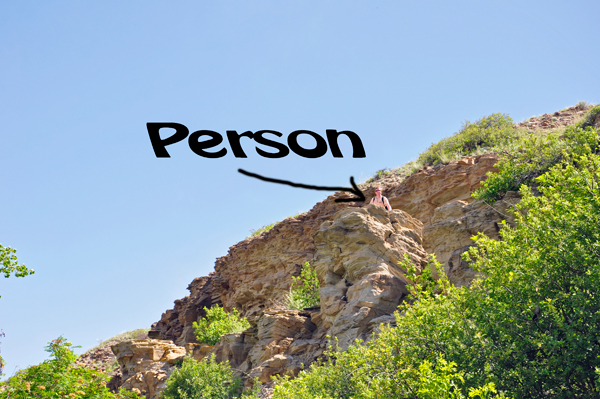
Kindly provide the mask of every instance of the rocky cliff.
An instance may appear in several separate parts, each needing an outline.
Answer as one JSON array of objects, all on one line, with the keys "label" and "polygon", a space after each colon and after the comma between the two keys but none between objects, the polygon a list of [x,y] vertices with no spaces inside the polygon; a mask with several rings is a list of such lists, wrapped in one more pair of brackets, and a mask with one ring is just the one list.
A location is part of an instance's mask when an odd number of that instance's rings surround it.
[{"label": "rocky cliff", "polygon": [[[371,205],[336,203],[335,199],[347,194],[337,193],[317,204],[308,213],[279,222],[269,231],[243,241],[231,247],[227,255],[217,259],[214,272],[205,277],[196,278],[188,287],[190,295],[175,301],[175,307],[163,313],[161,319],[152,326],[147,343],[132,341],[114,348],[123,370],[124,386],[137,388],[153,399],[170,372],[175,357],[188,353],[199,359],[213,353],[218,361],[227,361],[248,384],[256,377],[265,385],[274,374],[296,374],[322,355],[329,336],[337,339],[341,347],[345,348],[357,339],[368,340],[381,323],[394,323],[393,312],[407,295],[406,280],[397,263],[406,253],[418,268],[424,267],[429,254],[435,254],[454,285],[468,285],[476,274],[459,256],[472,245],[471,237],[481,231],[493,238],[499,238],[500,222],[505,219],[510,225],[512,218],[506,210],[519,201],[519,194],[511,191],[493,205],[471,199],[471,195],[499,159],[491,153],[475,157],[467,157],[438,167],[426,167],[405,178],[390,174],[377,182],[395,210],[389,212]],[[203,308],[217,304],[229,310],[236,308],[251,322],[251,328],[241,333],[224,335],[214,347],[196,343],[191,323],[205,316]],[[298,276],[302,266],[308,260],[315,267],[321,284],[320,294],[321,306],[301,311],[286,309],[285,302],[294,276]],[[521,122],[518,126],[527,129],[549,129],[568,124],[582,116],[587,106],[577,106]],[[164,359],[146,355],[154,345],[160,354],[169,341],[186,350],[169,349],[170,357]],[[368,198],[374,195],[374,184],[360,187]]]},{"label": "rocky cliff", "polygon": [[[435,253],[455,284],[468,284],[475,274],[459,257],[472,244],[470,237],[480,231],[498,237],[498,223],[507,218],[506,208],[519,199],[514,192],[492,206],[471,199],[471,195],[499,158],[494,154],[469,157],[438,167],[427,167],[402,180],[397,176],[390,176],[378,182],[395,211],[389,212],[371,205],[364,207],[334,202],[342,193],[337,193],[317,204],[306,214],[284,220],[265,233],[245,240],[231,247],[227,255],[216,260],[214,272],[205,277],[196,278],[189,286],[190,295],[176,301],[174,308],[166,311],[150,331],[149,338],[171,341],[199,358],[213,352],[219,361],[227,360],[249,384],[256,376],[262,383],[269,384],[271,375],[287,373],[295,374],[321,356],[327,344],[326,336],[336,337],[341,347],[345,348],[357,339],[368,340],[380,323],[394,323],[393,312],[407,295],[406,280],[397,262],[406,254],[421,268],[425,266],[428,255]],[[218,304],[228,309],[237,308],[251,323],[252,327],[242,333],[225,335],[214,348],[196,343],[191,324],[205,315],[203,309]],[[299,311],[285,309],[285,300],[292,282],[291,276],[298,276],[305,261],[310,261],[317,271],[321,285],[320,293],[321,307]],[[119,361],[130,371],[122,377],[124,386],[136,387],[150,398],[168,375],[169,362],[158,359],[152,367],[145,359],[135,374],[131,358]],[[374,195],[374,186],[362,187],[367,197]],[[130,349],[114,348],[120,353],[135,353],[136,343]],[[145,381],[149,378],[155,383],[152,389]]]},{"label": "rocky cliff", "polygon": [[[152,326],[150,337],[171,340],[182,346],[195,340],[191,325],[204,315],[202,308],[219,304],[230,310],[235,307],[250,320],[260,317],[268,309],[282,308],[292,281],[290,276],[298,276],[304,261],[313,261],[322,235],[315,237],[324,223],[333,221],[338,211],[355,208],[360,206],[334,202],[336,198],[345,194],[336,193],[316,205],[308,213],[279,222],[271,230],[256,237],[249,238],[231,247],[227,255],[217,259],[214,272],[208,276],[195,279],[188,287],[190,295],[175,302],[175,307],[165,312],[159,321]],[[425,168],[403,180],[396,176],[391,176],[379,182],[394,209],[401,210],[412,219],[411,226],[419,237],[428,232],[438,208],[457,201],[466,206],[471,202],[471,194],[498,160],[495,154],[487,154],[474,158],[467,158],[436,168],[431,167]],[[437,246],[443,246],[447,252],[449,243],[443,241],[439,232],[425,237],[419,244],[430,253],[436,252]],[[434,222],[440,222],[440,216],[449,219],[446,223],[464,224],[459,220],[452,222],[457,216],[457,212],[445,214],[440,212]],[[464,210],[474,218],[478,212],[484,212],[484,206]],[[492,226],[503,218],[500,214],[486,222]],[[374,187],[364,187],[366,197],[373,196]],[[466,235],[476,233],[472,226],[463,230]],[[486,218],[494,213],[488,209]]]}]

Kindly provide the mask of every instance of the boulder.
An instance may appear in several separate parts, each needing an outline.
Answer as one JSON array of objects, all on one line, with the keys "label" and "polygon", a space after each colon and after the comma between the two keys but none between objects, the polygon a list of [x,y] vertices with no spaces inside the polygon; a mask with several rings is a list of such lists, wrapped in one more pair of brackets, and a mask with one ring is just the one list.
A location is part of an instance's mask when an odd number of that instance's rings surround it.
[{"label": "boulder", "polygon": [[121,372],[121,378],[122,382],[120,387],[145,395],[146,399],[158,399],[161,391],[164,390],[166,381],[173,370],[173,364],[176,360],[181,359],[185,356],[186,352],[185,348],[176,345],[169,341],[150,339],[134,340],[124,341],[114,345],[111,348],[119,363]]}]

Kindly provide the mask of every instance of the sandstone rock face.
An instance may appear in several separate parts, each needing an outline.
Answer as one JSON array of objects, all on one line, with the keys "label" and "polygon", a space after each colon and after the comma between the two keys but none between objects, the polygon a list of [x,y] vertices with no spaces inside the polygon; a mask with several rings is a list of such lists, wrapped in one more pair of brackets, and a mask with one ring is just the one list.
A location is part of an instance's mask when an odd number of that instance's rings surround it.
[{"label": "sandstone rock face", "polygon": [[313,264],[318,274],[321,283],[320,296],[323,328],[327,329],[330,336],[337,337],[342,348],[346,348],[356,339],[368,339],[372,332],[369,322],[375,318],[393,313],[408,292],[405,287],[406,282],[403,272],[397,264],[406,253],[419,268],[425,266],[427,254],[422,247],[421,231],[422,223],[400,210],[388,211],[370,204],[367,208],[357,209],[347,209],[337,212],[333,221],[325,222],[314,238],[317,250]]},{"label": "sandstone rock face", "polygon": [[403,210],[419,220],[425,225],[429,224],[434,214],[435,209],[451,201],[460,200],[468,202],[472,200],[471,193],[480,186],[480,182],[485,179],[487,172],[496,171],[494,165],[499,159],[496,154],[491,153],[475,157],[467,157],[440,167],[427,167],[408,177],[399,185],[390,186],[382,183],[384,195],[388,197],[393,208]]},{"label": "sandstone rock face", "polygon": [[[316,205],[306,214],[287,219],[275,225],[271,230],[256,237],[249,238],[231,247],[227,255],[216,260],[215,272],[206,277],[197,278],[189,285],[190,295],[175,301],[175,307],[163,313],[161,320],[154,324],[149,334],[151,338],[169,339],[181,346],[195,342],[192,323],[205,315],[202,307],[219,304],[229,311],[235,307],[243,315],[251,320],[259,317],[267,309],[282,308],[291,283],[291,276],[297,276],[304,262],[313,260],[316,248],[313,238],[323,222],[332,220],[336,212],[343,209],[356,208],[362,204],[336,203],[334,199],[350,195],[345,193],[336,193]],[[440,167],[424,169],[401,181],[398,176],[390,176],[378,183],[393,207],[404,211],[427,226],[433,217],[436,208],[454,200],[471,201],[470,195],[489,171],[493,171],[498,158],[495,154],[487,154],[477,157],[465,158]],[[361,187],[368,200],[374,195],[374,186]]]},{"label": "sandstone rock face", "polygon": [[219,294],[214,290],[213,283],[213,278],[217,279],[213,272],[207,277],[202,277],[194,279],[188,287],[190,291],[190,295],[184,298],[175,301],[175,307],[163,313],[161,320],[153,325],[151,330],[148,335],[152,338],[171,340],[180,346],[185,346],[186,343],[191,343],[196,342],[192,326],[193,322],[205,316],[204,307],[210,308],[215,305],[222,304]]},{"label": "sandstone rock face", "polygon": [[453,284],[460,286],[468,285],[474,277],[475,273],[460,256],[464,252],[474,243],[471,238],[479,232],[483,232],[490,238],[499,239],[500,222],[505,219],[510,225],[515,220],[508,210],[520,200],[519,194],[515,192],[509,192],[503,199],[491,205],[486,204],[481,201],[475,201],[470,204],[461,200],[452,201],[440,207],[436,208],[431,223],[423,229],[423,233],[425,250],[429,253],[435,253],[437,259],[444,267],[446,273]]},{"label": "sandstone rock face", "polygon": [[365,208],[347,208],[337,212],[332,221],[324,222],[314,237],[316,249],[313,264],[317,271],[321,285],[321,307],[302,311],[279,309],[264,310],[260,317],[254,319],[253,327],[241,333],[225,335],[212,351],[218,361],[227,361],[249,384],[257,377],[261,383],[265,384],[271,381],[271,376],[281,374],[295,375],[322,355],[327,343],[325,339],[326,334],[336,338],[343,349],[348,346],[356,339],[368,339],[376,327],[382,322],[390,322],[390,316],[407,293],[403,272],[396,263],[407,253],[420,268],[425,264],[426,253],[421,246],[421,223],[401,210],[389,212],[372,205]]},{"label": "sandstone rock face", "polygon": [[212,351],[216,354],[216,361],[229,361],[230,365],[239,372],[241,377],[245,377],[247,385],[257,377],[262,384],[270,383],[272,375],[297,375],[303,366],[307,366],[322,354],[325,346],[321,340],[313,337],[317,327],[311,320],[311,311],[283,310],[268,310],[263,313],[256,326],[242,333],[225,335]]},{"label": "sandstone rock face", "polygon": [[150,339],[145,340],[135,340],[125,341],[112,346],[112,350],[117,358],[121,368],[121,374],[122,383],[121,387],[145,395],[147,399],[157,399],[164,388],[166,381],[170,374],[173,368],[173,362],[185,356],[185,348],[175,345],[169,341]]}]

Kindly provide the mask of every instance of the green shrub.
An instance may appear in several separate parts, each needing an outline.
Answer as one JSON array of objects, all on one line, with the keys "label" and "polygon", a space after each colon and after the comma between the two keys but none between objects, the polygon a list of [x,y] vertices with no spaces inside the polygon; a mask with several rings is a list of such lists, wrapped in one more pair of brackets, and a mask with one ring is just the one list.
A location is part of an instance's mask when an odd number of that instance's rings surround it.
[{"label": "green shrub", "polygon": [[192,356],[186,356],[181,367],[173,371],[166,383],[166,387],[162,394],[162,398],[167,399],[226,399],[238,397],[241,391],[241,383],[239,378],[235,378],[232,371],[227,362],[221,363],[215,362],[214,354],[209,358],[205,358],[200,361],[196,361]]},{"label": "green shrub", "polygon": [[249,322],[244,318],[240,316],[238,311],[234,308],[231,314],[226,313],[224,309],[218,305],[209,308],[205,307],[206,317],[192,324],[195,331],[196,339],[201,343],[205,343],[210,345],[214,345],[219,341],[221,336],[225,334],[240,332],[250,327]]},{"label": "green shrub", "polygon": [[305,262],[301,270],[300,276],[296,277],[292,276],[293,283],[287,298],[287,305],[289,309],[301,310],[307,308],[319,306],[320,304],[319,290],[320,286],[316,270],[310,266],[309,262]]},{"label": "green shrub", "polygon": [[388,168],[384,168],[377,171],[376,172],[374,176],[366,180],[366,183],[371,183],[380,180],[389,175],[392,174],[391,170]]},{"label": "green shrub", "polygon": [[92,398],[96,399],[125,398],[140,398],[137,394],[123,390],[116,394],[110,392],[106,385],[109,377],[105,374],[90,368],[75,365],[74,362],[77,356],[72,351],[72,344],[61,336],[49,343],[45,350],[51,354],[51,358],[38,365],[29,367],[19,372],[8,380],[0,384],[0,398],[6,399],[53,398]]},{"label": "green shrub", "polygon": [[[351,398],[465,398],[468,393],[463,393],[465,372],[458,369],[456,362],[448,361],[442,351],[456,353],[464,350],[467,339],[471,334],[462,319],[463,302],[456,300],[460,291],[451,286],[435,258],[430,259],[429,266],[420,274],[406,257],[401,264],[407,270],[406,275],[412,284],[408,287],[411,293],[410,301],[402,303],[400,311],[405,315],[396,314],[397,328],[382,326],[378,337],[365,343],[357,342],[342,352],[335,344],[326,351],[327,360],[314,362],[308,370],[302,371],[294,381],[288,377],[279,377],[273,399]],[[473,388],[489,394],[496,392],[493,388],[484,384]],[[433,279],[434,272],[440,275],[440,279]],[[465,354],[463,358],[468,359],[469,354]]]},{"label": "green shrub", "polygon": [[250,230],[251,235],[248,237],[255,237],[265,232],[267,232],[271,230],[275,225],[277,223],[273,223],[268,225],[263,226],[260,228],[255,230],[253,229]]},{"label": "green shrub", "polygon": [[458,132],[452,136],[446,138],[435,144],[433,144],[424,152],[418,157],[417,162],[426,166],[435,165],[445,163],[472,153],[478,149],[482,149],[490,148],[509,141],[519,136],[519,132],[514,126],[512,119],[506,114],[497,113],[484,117],[474,123],[466,121]]},{"label": "green shrub", "polygon": [[[476,281],[471,296],[469,312],[483,339],[479,340],[477,350],[484,357],[488,375],[499,386],[511,389],[518,398],[586,398],[599,397],[596,370],[600,369],[600,346],[598,340],[598,327],[600,323],[600,298],[597,293],[600,285],[600,159],[589,146],[582,146],[580,155],[565,156],[565,161],[552,167],[548,172],[536,179],[541,196],[534,196],[529,188],[522,187],[523,200],[517,205],[516,228],[504,227],[501,231],[502,241],[496,241],[479,234],[476,247],[472,248],[466,257],[488,278]],[[583,134],[591,132],[578,130]]]},{"label": "green shrub", "polygon": [[566,128],[560,137],[558,133],[543,137],[532,136],[516,142],[502,153],[500,161],[496,165],[500,171],[494,173],[489,171],[487,179],[482,182],[482,186],[474,192],[473,197],[491,203],[502,197],[508,191],[517,191],[521,186],[533,183],[534,179],[547,171],[553,166],[564,160],[567,154],[579,155],[591,151],[596,151],[599,144],[598,129],[582,128],[571,126]]},{"label": "green shrub", "polygon": [[597,123],[598,118],[600,114],[600,105],[596,105],[588,110],[582,120],[578,122],[576,126],[579,127],[583,128],[590,127],[594,127],[595,123]]}]

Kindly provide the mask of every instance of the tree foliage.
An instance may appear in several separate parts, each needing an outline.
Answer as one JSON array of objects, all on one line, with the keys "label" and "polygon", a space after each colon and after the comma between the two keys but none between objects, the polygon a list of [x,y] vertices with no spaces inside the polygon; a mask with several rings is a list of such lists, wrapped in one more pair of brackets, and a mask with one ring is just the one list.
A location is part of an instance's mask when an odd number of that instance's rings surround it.
[{"label": "tree foliage", "polygon": [[477,238],[477,247],[472,248],[468,257],[475,262],[475,266],[489,277],[478,281],[470,292],[470,314],[482,337],[477,348],[485,357],[488,376],[502,386],[511,389],[520,397],[559,397],[563,398],[586,397],[598,397],[596,369],[600,368],[600,343],[597,338],[600,325],[600,299],[598,292],[600,279],[600,157],[591,153],[592,148],[588,146],[583,149],[587,154],[570,156],[561,164],[553,167],[545,174],[536,180],[541,196],[535,196],[527,186],[521,190],[524,196],[518,208],[516,227],[502,229],[502,241],[494,241],[480,234]]},{"label": "tree foliage", "polygon": [[4,274],[4,277],[7,278],[13,274],[17,277],[24,277],[28,275],[34,274],[34,270],[27,268],[24,264],[19,265],[17,259],[16,254],[16,250],[10,247],[5,247],[0,244],[0,274]]},{"label": "tree foliage", "polygon": [[209,308],[205,307],[206,317],[193,324],[197,341],[201,343],[205,343],[210,345],[214,345],[219,341],[221,336],[225,334],[240,332],[250,327],[249,322],[244,318],[240,316],[238,311],[234,308],[230,314],[226,313],[224,309],[218,305]]},{"label": "tree foliage", "polygon": [[[10,277],[13,272],[16,277],[24,277],[31,274],[34,274],[34,270],[27,268],[24,264],[19,265],[17,259],[16,254],[16,250],[10,247],[5,247],[0,244],[0,274],[4,274],[5,279],[6,278]],[[0,355],[0,374],[1,376],[3,371],[4,365],[4,360]],[[0,337],[4,337],[4,333],[0,330]]]},{"label": "tree foliage", "polygon": [[238,397],[241,390],[241,383],[239,378],[235,378],[232,371],[227,362],[220,363],[216,362],[213,354],[210,358],[205,358],[199,361],[188,355],[184,360],[181,368],[173,371],[168,380],[162,397],[165,399],[226,399]]},{"label": "tree foliage", "polygon": [[61,336],[49,343],[45,350],[50,353],[51,358],[38,365],[29,367],[19,372],[5,382],[0,383],[0,399],[61,398],[111,399],[112,398],[128,399],[140,398],[137,394],[123,390],[116,394],[109,391],[106,385],[108,379],[107,375],[90,368],[74,364],[76,357],[72,350],[73,345]]},{"label": "tree foliage", "polygon": [[319,306],[320,304],[319,290],[320,286],[317,274],[315,269],[311,267],[309,262],[307,260],[302,267],[300,276],[292,276],[293,283],[287,298],[288,308],[297,310],[301,310],[312,307]]},{"label": "tree foliage", "polygon": [[567,156],[579,156],[598,149],[598,138],[597,129],[568,126],[562,135],[554,134],[546,136],[530,136],[514,142],[506,147],[501,154],[501,158],[497,164],[498,172],[489,172],[487,179],[482,182],[482,187],[475,191],[474,197],[492,203],[500,198],[508,191],[518,191],[523,184],[527,185],[536,184],[534,179],[546,172],[552,167],[564,161]]}]

